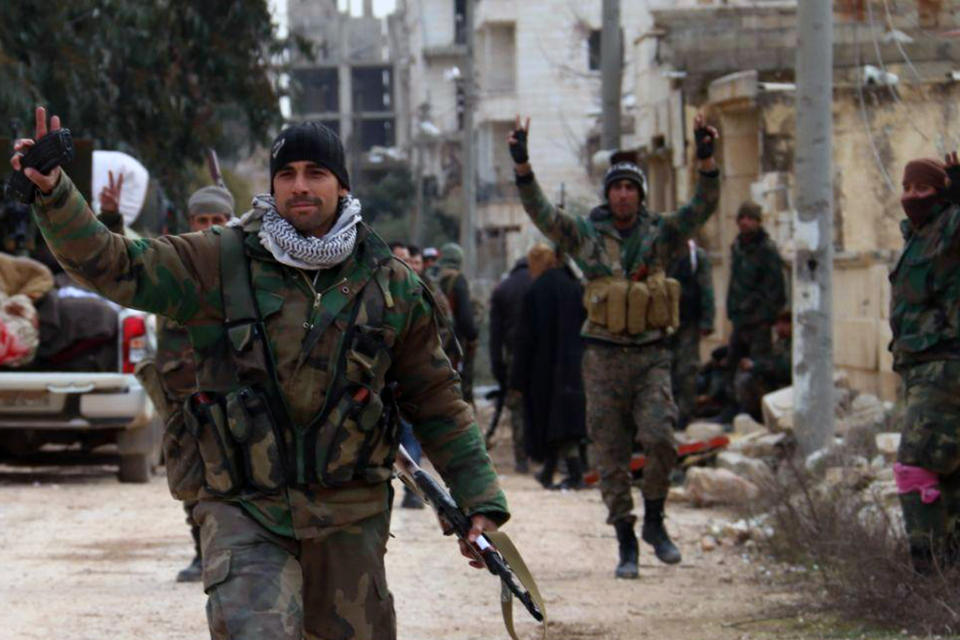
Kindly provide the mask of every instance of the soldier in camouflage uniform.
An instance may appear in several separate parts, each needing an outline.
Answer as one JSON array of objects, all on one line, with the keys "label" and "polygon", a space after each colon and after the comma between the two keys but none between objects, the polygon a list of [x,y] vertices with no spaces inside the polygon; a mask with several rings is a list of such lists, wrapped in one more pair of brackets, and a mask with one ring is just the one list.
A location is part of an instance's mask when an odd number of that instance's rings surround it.
[{"label": "soldier in camouflage uniform", "polygon": [[[957,565],[960,536],[960,379],[960,208],[946,199],[947,171],[938,160],[913,160],[904,169],[902,205],[908,217],[900,223],[906,245],[890,277],[891,289],[890,319],[893,337],[890,347],[894,360],[894,368],[902,378],[905,404],[901,439],[895,471],[912,560],[918,571],[926,574]],[[948,157],[951,182],[954,188],[959,170],[956,153]]]},{"label": "soldier in camouflage uniform", "polygon": [[741,411],[747,412],[758,422],[763,422],[762,401],[764,395],[790,385],[792,376],[792,319],[790,310],[783,310],[778,314],[774,327],[775,338],[770,353],[756,358],[747,358],[741,359],[735,379],[736,400]]},{"label": "soldier in camouflage uniform", "polygon": [[733,325],[729,346],[728,360],[731,368],[731,386],[733,374],[743,358],[757,358],[769,354],[772,343],[772,327],[779,311],[783,308],[786,301],[785,281],[783,271],[783,262],[773,241],[762,226],[762,210],[758,204],[748,201],[741,204],[736,217],[739,234],[732,246],[731,272],[727,295],[727,315]]},{"label": "soldier in camouflage uniform", "polygon": [[456,338],[462,349],[462,358],[453,364],[458,365],[461,374],[464,399],[468,402],[473,403],[473,390],[474,364],[479,332],[476,322],[474,304],[471,298],[469,284],[462,272],[463,258],[463,250],[458,244],[451,242],[441,246],[438,268],[437,286],[444,293],[454,320],[453,326]]},{"label": "soldier in camouflage uniform", "polygon": [[[138,367],[138,375],[157,407],[168,431],[182,431],[184,418],[182,407],[185,401],[196,391],[196,366],[188,329],[162,316],[158,321],[157,332],[157,351],[154,359]],[[216,225],[224,226],[234,216],[234,199],[227,189],[217,186],[206,186],[193,193],[188,200],[188,225],[191,232],[205,231]],[[196,501],[189,500],[182,503],[195,545],[195,555],[189,566],[179,572],[176,578],[177,582],[196,582],[202,579],[202,559],[199,527],[192,515]],[[103,198],[101,194],[101,211],[104,211]]]},{"label": "soldier in camouflage uniform", "polygon": [[[391,255],[385,243],[362,221],[359,202],[350,195],[342,145],[334,132],[314,121],[285,128],[272,145],[270,167],[272,194],[256,197],[253,209],[227,228],[134,241],[110,233],[94,217],[69,178],[57,168],[45,175],[28,168],[24,173],[39,187],[34,216],[56,255],[71,275],[119,304],[165,315],[188,328],[196,355],[198,391],[184,405],[186,429],[163,434],[169,485],[178,499],[199,499],[193,513],[201,528],[208,622],[213,639],[396,638],[394,610],[384,571],[396,430],[392,406],[410,421],[427,454],[472,522],[471,538],[495,528],[510,516],[470,407],[463,401],[456,376],[441,348],[433,304],[414,273]],[[36,136],[47,134],[46,114],[38,108]],[[18,140],[12,166],[19,169],[19,155],[31,142]]]},{"label": "soldier in camouflage uniform", "polygon": [[669,334],[679,325],[679,284],[664,276],[671,257],[715,210],[719,196],[719,173],[713,157],[713,142],[718,134],[697,115],[695,130],[700,177],[694,199],[672,215],[651,214],[643,206],[645,179],[634,158],[615,153],[603,182],[607,203],[593,211],[588,220],[560,212],[545,197],[532,172],[526,147],[528,127],[518,122],[508,141],[516,167],[516,179],[523,207],[539,229],[578,264],[588,281],[584,298],[588,318],[581,332],[586,341],[583,363],[588,431],[595,445],[603,498],[608,508],[608,523],[615,527],[619,543],[620,559],[615,576],[636,579],[638,554],[629,465],[634,441],[641,442],[647,457],[642,488],[644,503],[643,539],[652,545],[659,560],[675,564],[682,558],[663,526],[664,506],[669,487],[669,475],[677,460],[673,431],[677,418],[671,390]]},{"label": "soldier in camouflage uniform", "polygon": [[715,309],[714,294],[710,261],[705,251],[691,239],[686,245],[682,245],[667,271],[668,276],[677,280],[681,285],[680,312],[680,326],[672,338],[673,359],[671,373],[672,389],[678,408],[678,429],[684,429],[694,414],[696,406],[696,377],[701,365],[700,358],[700,337],[713,333]]}]

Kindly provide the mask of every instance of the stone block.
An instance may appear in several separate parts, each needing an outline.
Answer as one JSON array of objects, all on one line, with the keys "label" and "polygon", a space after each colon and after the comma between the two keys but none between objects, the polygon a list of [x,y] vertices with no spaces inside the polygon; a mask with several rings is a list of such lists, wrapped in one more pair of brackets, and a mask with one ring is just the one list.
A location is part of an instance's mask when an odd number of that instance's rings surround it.
[{"label": "stone block", "polygon": [[696,506],[707,506],[717,504],[733,505],[740,504],[754,500],[759,492],[757,487],[751,482],[726,469],[715,469],[700,467],[693,467],[687,471],[685,489],[692,503]]},{"label": "stone block", "polygon": [[892,463],[896,461],[897,452],[901,441],[901,434],[893,432],[877,433],[876,440],[877,450],[888,462]]},{"label": "stone block", "polygon": [[761,424],[755,421],[749,414],[742,413],[735,416],[733,423],[733,433],[740,435],[747,435],[758,432],[767,432],[768,430]]},{"label": "stone block", "polygon": [[689,424],[683,432],[683,440],[690,442],[694,442],[707,441],[724,434],[723,425],[716,423],[699,421]]},{"label": "stone block", "polygon": [[744,455],[736,452],[725,451],[718,454],[716,461],[716,467],[720,469],[726,469],[733,472],[738,475],[745,478],[758,485],[769,482],[773,479],[773,474],[769,466],[761,459]]}]

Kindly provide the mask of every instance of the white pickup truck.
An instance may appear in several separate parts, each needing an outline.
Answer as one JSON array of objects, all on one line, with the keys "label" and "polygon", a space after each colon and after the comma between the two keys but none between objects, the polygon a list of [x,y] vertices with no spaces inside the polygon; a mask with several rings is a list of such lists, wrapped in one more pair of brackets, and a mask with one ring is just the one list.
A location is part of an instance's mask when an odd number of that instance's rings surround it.
[{"label": "white pickup truck", "polygon": [[105,372],[67,371],[48,362],[36,370],[0,369],[0,457],[23,455],[37,450],[46,443],[79,444],[84,450],[115,443],[119,453],[119,481],[124,482],[148,482],[153,464],[157,463],[162,427],[147,393],[134,374],[136,364],[151,356],[156,347],[154,316],[121,307],[117,312],[117,335],[98,347],[106,358]]}]

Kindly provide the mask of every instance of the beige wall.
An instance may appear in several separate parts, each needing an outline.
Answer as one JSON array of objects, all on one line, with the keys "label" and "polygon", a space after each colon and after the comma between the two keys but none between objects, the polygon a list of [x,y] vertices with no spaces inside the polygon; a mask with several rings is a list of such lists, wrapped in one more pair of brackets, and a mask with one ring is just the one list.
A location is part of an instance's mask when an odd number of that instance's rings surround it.
[{"label": "beige wall", "polygon": [[[854,87],[842,87],[835,90],[834,117],[835,228],[836,259],[833,278],[834,332],[834,358],[837,368],[845,370],[856,387],[893,400],[898,383],[887,347],[891,337],[888,316],[890,290],[887,275],[903,243],[898,224],[903,217],[899,204],[899,184],[903,165],[913,157],[938,156],[960,124],[956,105],[960,95],[960,83],[899,86],[896,100],[887,89],[867,88],[863,95]],[[704,230],[704,243],[713,251],[719,332],[704,344],[704,352],[720,343],[730,333],[725,318],[724,301],[729,275],[729,247],[736,234],[734,215],[741,200],[752,196],[764,205],[764,225],[777,241],[786,260],[792,260],[792,201],[778,185],[793,190],[794,100],[792,92],[766,93],[749,89],[749,81],[734,92],[710,91],[716,100],[706,107],[712,119],[720,124],[723,140],[720,151],[724,177],[719,211]]]}]

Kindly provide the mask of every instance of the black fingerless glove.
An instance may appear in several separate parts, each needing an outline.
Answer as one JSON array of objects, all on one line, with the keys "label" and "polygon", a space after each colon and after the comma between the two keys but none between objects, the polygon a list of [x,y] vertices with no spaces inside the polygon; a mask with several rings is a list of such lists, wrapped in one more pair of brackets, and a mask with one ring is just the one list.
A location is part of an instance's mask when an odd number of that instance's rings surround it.
[{"label": "black fingerless glove", "polygon": [[509,150],[513,159],[516,164],[524,164],[528,162],[529,158],[527,146],[527,131],[520,129],[513,131],[513,136],[516,142],[509,144]]},{"label": "black fingerless glove", "polygon": [[711,131],[706,127],[701,127],[694,130],[697,158],[703,160],[714,156],[714,140]]},{"label": "black fingerless glove", "polygon": [[949,202],[953,203],[960,204],[960,165],[950,165],[945,168],[946,173],[950,184],[944,190],[944,196]]}]

